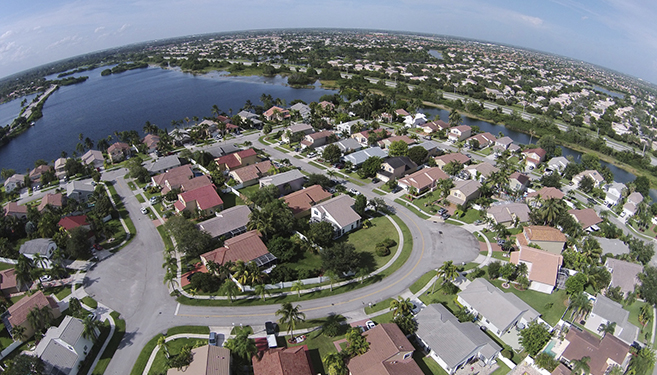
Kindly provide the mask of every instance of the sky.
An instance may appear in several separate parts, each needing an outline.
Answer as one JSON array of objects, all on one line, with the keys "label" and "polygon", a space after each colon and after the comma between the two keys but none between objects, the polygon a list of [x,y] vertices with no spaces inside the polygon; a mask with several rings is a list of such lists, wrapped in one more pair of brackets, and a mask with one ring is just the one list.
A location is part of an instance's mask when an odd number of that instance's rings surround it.
[{"label": "sky", "polygon": [[653,25],[657,16],[657,2],[650,0],[355,0],[320,1],[311,0],[3,0],[0,12],[0,78],[47,63],[82,54],[138,42],[204,33],[280,28],[354,28],[419,32],[469,38],[558,54],[602,66],[652,82],[657,84],[657,28]]}]

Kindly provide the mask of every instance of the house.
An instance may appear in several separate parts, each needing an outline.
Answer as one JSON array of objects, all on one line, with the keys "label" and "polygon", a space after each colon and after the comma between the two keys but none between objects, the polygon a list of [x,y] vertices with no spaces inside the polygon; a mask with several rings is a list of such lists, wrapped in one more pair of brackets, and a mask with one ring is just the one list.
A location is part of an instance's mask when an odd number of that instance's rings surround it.
[{"label": "house", "polygon": [[48,165],[40,165],[29,172],[29,177],[33,184],[34,183],[38,183],[40,180],[43,173],[50,172],[54,172],[54,168]]},{"label": "house", "polygon": [[392,179],[398,179],[402,177],[408,173],[415,171],[417,169],[417,165],[407,156],[399,156],[397,157],[390,157],[384,160],[381,165],[381,169],[377,173],[377,177],[383,181],[388,181]]},{"label": "house", "polygon": [[60,219],[57,225],[67,231],[80,227],[90,230],[91,226],[86,215],[78,215],[74,216],[67,216]]},{"label": "house", "polygon": [[44,195],[40,203],[37,207],[38,212],[42,212],[48,207],[63,208],[65,201],[65,196],[60,193],[53,194],[49,193]]},{"label": "house", "polygon": [[465,171],[469,173],[472,179],[483,183],[491,174],[499,172],[499,169],[487,162],[483,162],[479,164],[471,165],[464,168]]},{"label": "house", "polygon": [[152,183],[157,185],[162,188],[161,193],[163,195],[167,194],[169,191],[181,189],[183,183],[190,180],[194,175],[190,166],[188,165],[184,165],[182,166],[173,168],[164,173],[151,177]]},{"label": "house", "polygon": [[307,346],[303,345],[301,346],[282,348],[271,348],[266,350],[260,351],[257,355],[252,358],[253,370],[254,375],[314,375],[310,360],[310,355]]},{"label": "house", "polygon": [[601,223],[603,221],[598,215],[595,210],[591,208],[585,209],[574,209],[568,210],[568,213],[581,225],[584,230],[595,230],[597,224]]},{"label": "house", "polygon": [[513,191],[517,191],[521,192],[526,189],[530,182],[530,178],[526,175],[519,172],[513,172],[509,177],[509,189]]},{"label": "house", "polygon": [[560,255],[566,242],[566,238],[564,234],[554,227],[530,225],[523,228],[523,232],[516,237],[516,240],[519,246],[528,246],[531,244],[537,245],[542,249],[554,254]]},{"label": "house", "polygon": [[22,244],[19,250],[19,253],[29,258],[33,259],[36,254],[43,258],[51,258],[55,250],[57,250],[57,245],[53,240],[45,238],[36,238],[38,239],[29,240]]},{"label": "house", "polygon": [[513,139],[507,136],[505,136],[495,140],[494,151],[497,153],[501,153],[509,148],[513,143]]},{"label": "house", "polygon": [[418,326],[416,336],[426,351],[448,374],[452,374],[458,369],[477,360],[481,361],[484,366],[492,366],[502,349],[499,345],[488,336],[475,324],[471,322],[461,322],[441,304],[430,304],[416,315]]},{"label": "house", "polygon": [[441,120],[435,120],[437,121],[427,122],[419,126],[424,132],[424,133],[429,134],[443,130],[449,129],[449,124]]},{"label": "house", "polygon": [[335,105],[331,102],[327,101],[322,101],[317,104],[323,109],[321,110],[326,110],[331,111],[335,109]]},{"label": "house", "polygon": [[42,291],[38,291],[31,296],[27,296],[21,299],[8,308],[1,316],[7,330],[11,333],[13,327],[21,326],[25,328],[24,337],[29,338],[34,335],[35,331],[29,322],[27,318],[30,311],[35,308],[42,309],[48,307],[51,311],[55,320],[61,315],[56,301],[49,296],[46,296]]},{"label": "house", "polygon": [[615,181],[605,187],[606,192],[605,197],[605,204],[610,207],[616,205],[621,199],[623,195],[623,190],[626,188],[624,184]]},{"label": "house", "polygon": [[334,136],[334,132],[327,130],[318,132],[312,133],[305,135],[303,139],[301,140],[300,144],[302,148],[315,148],[331,142],[328,141],[329,137]]},{"label": "house", "polygon": [[54,166],[55,176],[59,179],[66,177],[66,172],[65,167],[68,159],[66,158],[61,157],[57,159],[56,159],[54,163]]},{"label": "house", "polygon": [[530,169],[536,168],[542,162],[543,162],[547,154],[545,150],[541,148],[535,148],[531,149],[523,150],[522,154],[525,159],[525,165]]},{"label": "house", "polygon": [[109,146],[107,150],[111,163],[116,163],[121,161],[131,156],[131,147],[127,143],[121,142],[117,142]]},{"label": "house", "polygon": [[461,125],[454,127],[449,130],[448,140],[453,143],[465,140],[471,136],[471,127],[467,125]]},{"label": "house", "polygon": [[426,115],[422,113],[416,113],[414,116],[409,114],[409,115],[404,116],[404,120],[403,122],[405,127],[409,127],[412,128],[416,127],[421,126],[427,122]]},{"label": "house", "polygon": [[388,149],[393,142],[402,141],[409,145],[415,144],[416,142],[415,140],[407,136],[403,135],[404,136],[395,136],[388,138],[382,140],[378,142],[378,145],[383,148]]},{"label": "house", "polygon": [[[356,151],[361,150],[362,146],[359,142],[352,138],[347,138],[331,144],[337,145],[340,150],[343,154],[347,154]],[[323,152],[327,145],[317,148],[318,151]]]},{"label": "house", "polygon": [[270,171],[273,167],[270,160],[264,160],[266,161],[259,162],[255,164],[246,166],[229,172],[229,176],[233,178],[238,184],[235,188],[239,189],[239,188],[253,185],[257,184],[259,179],[269,175]]},{"label": "house", "polygon": [[211,178],[206,175],[202,175],[186,180],[181,183],[180,188],[182,192],[188,191],[196,189],[213,184]]},{"label": "house", "polygon": [[204,150],[210,153],[214,158],[218,158],[224,156],[241,151],[241,148],[237,147],[233,144],[220,143],[222,144],[217,144],[204,148]]},{"label": "house", "polygon": [[334,226],[336,233],[336,237],[340,237],[344,234],[360,227],[361,221],[360,215],[354,211],[353,206],[355,202],[354,198],[347,195],[341,195],[317,204],[311,208],[311,217],[310,221],[325,221],[330,223]]},{"label": "house", "polygon": [[442,169],[446,165],[453,161],[457,162],[461,164],[469,164],[471,160],[470,157],[458,152],[454,152],[436,157],[435,158],[436,165]]},{"label": "house", "polygon": [[606,335],[601,339],[584,330],[572,325],[562,345],[567,345],[560,357],[555,359],[568,363],[574,360],[580,360],[585,357],[589,357],[588,366],[590,375],[604,375],[608,374],[611,368],[617,366],[621,366],[621,373],[625,373],[631,357],[630,346],[620,340],[612,335]]},{"label": "house", "polygon": [[43,361],[45,369],[45,374],[59,374],[76,375],[81,365],[93,346],[93,341],[89,338],[85,338],[84,331],[84,324],[82,320],[71,316],[65,316],[63,320],[58,327],[50,327],[43,338],[36,347],[35,351],[35,355]]},{"label": "house", "polygon": [[623,206],[623,212],[624,216],[629,217],[635,214],[638,208],[638,205],[643,201],[643,197],[640,193],[635,191],[627,197],[626,202]]},{"label": "house", "polygon": [[345,156],[343,158],[345,162],[351,162],[355,168],[363,164],[367,159],[371,157],[375,157],[384,158],[388,156],[387,150],[384,150],[379,147],[371,147],[353,153]]},{"label": "house", "polygon": [[612,255],[616,255],[629,254],[630,250],[628,245],[619,239],[610,239],[599,237],[596,238],[600,245],[603,254],[611,253]]},{"label": "house", "polygon": [[411,187],[416,189],[419,195],[427,190],[435,188],[439,180],[444,180],[450,177],[439,168],[435,167],[421,169],[412,174],[398,180],[398,186],[408,191],[409,191]]},{"label": "house", "polygon": [[360,119],[356,119],[358,120],[354,120],[338,124],[336,127],[338,133],[351,135],[357,128],[360,132],[363,128],[367,129],[368,125],[368,122]]},{"label": "house", "polygon": [[510,260],[512,264],[517,265],[521,263],[527,264],[528,274],[527,278],[531,281],[529,289],[548,294],[551,294],[555,287],[557,282],[557,275],[563,262],[563,257],[543,250],[537,249],[527,246],[521,246],[519,251],[512,252]]},{"label": "house", "polygon": [[28,207],[24,205],[20,205],[16,202],[9,202],[4,208],[4,215],[6,216],[10,216],[14,217],[18,219],[26,219],[27,217]]},{"label": "house", "polygon": [[189,135],[189,131],[185,130],[175,129],[168,133],[175,145],[182,145],[190,142],[191,140],[191,136]]},{"label": "house", "polygon": [[4,183],[5,191],[6,193],[10,193],[15,190],[24,187],[25,175],[19,174],[14,174],[6,179]]},{"label": "house", "polygon": [[147,148],[149,152],[149,153],[157,150],[158,145],[160,141],[160,137],[156,135],[152,134],[147,134],[142,141]]},{"label": "house", "polygon": [[167,171],[181,166],[181,162],[177,155],[170,155],[168,156],[162,157],[152,161],[146,163],[145,167],[151,175],[161,174]]},{"label": "house", "polygon": [[529,193],[525,198],[526,203],[533,207],[538,207],[542,206],[542,202],[551,199],[561,199],[565,196],[563,192],[557,188],[551,187],[544,187],[539,190]]},{"label": "house", "polygon": [[104,166],[105,159],[102,152],[97,150],[88,150],[81,158],[82,164],[87,165],[91,165],[95,168],[100,168]]},{"label": "house", "polygon": [[630,346],[637,339],[639,332],[639,328],[628,321],[630,312],[624,309],[622,305],[599,293],[596,297],[593,303],[593,307],[586,321],[584,327],[593,332],[598,332],[599,327],[611,323],[616,323],[615,329],[613,335]]},{"label": "house", "polygon": [[555,172],[562,174],[564,171],[567,165],[570,163],[568,159],[562,156],[557,156],[559,157],[554,157],[548,161],[548,168],[547,166],[546,172],[550,173]]},{"label": "house", "polygon": [[364,146],[364,147],[369,145],[369,137],[372,135],[378,141],[382,139],[387,138],[390,134],[388,131],[382,128],[377,129],[362,131],[358,133],[352,134],[351,137],[357,140],[360,144]]},{"label": "house", "polygon": [[596,170],[586,170],[574,176],[572,179],[573,184],[577,187],[579,187],[580,183],[584,177],[588,176],[588,177],[592,178],[594,183],[594,187],[599,187],[604,181],[604,179],[600,173]]},{"label": "house", "polygon": [[293,169],[288,171],[270,176],[261,178],[259,181],[260,188],[261,187],[272,185],[276,186],[281,194],[285,194],[296,191],[302,189],[305,182],[305,178],[303,174],[297,169]]},{"label": "house", "polygon": [[10,268],[5,270],[0,271],[0,290],[5,298],[9,298],[13,294],[17,293],[22,292],[28,289],[29,285],[19,285],[14,268]]},{"label": "house", "polygon": [[311,207],[315,205],[331,198],[332,194],[327,192],[319,185],[314,185],[304,189],[291,193],[282,198],[296,217],[302,217],[310,214]]},{"label": "house", "polygon": [[468,202],[479,197],[479,189],[482,185],[478,182],[473,180],[463,180],[455,182],[455,186],[450,190],[450,194],[447,198],[447,200],[456,205],[464,205]]},{"label": "house", "polygon": [[491,332],[499,337],[503,335],[516,326],[521,327],[525,326],[530,322],[539,318],[540,314],[513,293],[505,293],[491,284],[488,280],[477,278],[464,289],[457,297],[457,301],[472,313],[481,316],[480,325],[487,328]]},{"label": "house", "polygon": [[230,238],[247,231],[247,225],[249,221],[249,216],[251,211],[247,205],[238,205],[217,213],[215,217],[209,219],[198,224],[199,229],[208,233],[214,238],[219,238],[223,237]]},{"label": "house", "polygon": [[523,203],[512,203],[493,205],[487,210],[487,216],[491,218],[495,224],[502,224],[508,227],[514,226],[516,222],[521,223],[529,221],[530,217],[529,218],[530,211],[529,207]]},{"label": "house", "polygon": [[625,261],[616,259],[608,256],[605,263],[605,266],[612,276],[610,285],[608,286],[611,288],[619,287],[624,296],[634,291],[636,285],[640,285],[641,282],[638,276],[643,272],[643,266],[640,264],[632,263]]},{"label": "house", "polygon": [[249,165],[254,164],[259,161],[256,151],[252,148],[243,150],[220,157],[215,160],[219,170],[224,171],[228,171],[238,169],[245,166]]},{"label": "house", "polygon": [[267,121],[282,121],[282,120],[290,117],[290,115],[289,110],[285,109],[275,106],[274,106],[269,109],[263,113],[263,115]]},{"label": "house", "polygon": [[211,251],[203,254],[200,257],[206,268],[209,261],[215,262],[220,265],[230,262],[244,261],[245,263],[254,262],[261,268],[267,268],[276,263],[276,257],[270,253],[262,240],[258,231],[253,230],[238,235],[226,240],[223,247]]},{"label": "house", "polygon": [[497,138],[489,132],[484,132],[486,133],[481,133],[470,137],[466,139],[466,144],[472,147],[474,141],[476,140],[478,143],[478,148],[484,148],[490,146],[494,144]]},{"label": "house", "polygon": [[432,141],[425,141],[421,143],[414,147],[423,147],[427,152],[427,157],[433,157],[442,153],[442,151],[439,147],[439,143]]},{"label": "house", "polygon": [[306,135],[311,134],[315,132],[314,128],[310,124],[300,123],[299,124],[295,124],[288,127],[282,134],[281,139],[285,142],[290,142],[291,138],[294,138],[298,133],[298,137],[302,138]]},{"label": "house", "polygon": [[176,368],[171,368],[167,371],[166,375],[231,375],[231,351],[221,346],[209,345],[205,345],[191,350],[193,361],[181,371]]},{"label": "house", "polygon": [[88,179],[86,180],[78,180],[70,181],[67,185],[67,199],[73,199],[80,203],[84,203],[88,201],[89,197],[93,195],[96,187],[92,184],[93,180]]},{"label": "house", "polygon": [[258,128],[262,125],[262,122],[257,114],[243,110],[237,113],[237,114],[242,120],[242,121],[247,123],[249,122],[254,126]]},{"label": "house", "polygon": [[303,103],[300,102],[295,104],[290,107],[290,113],[298,112],[300,116],[304,119],[306,119],[310,117],[311,113],[311,108],[307,105]]},{"label": "house", "polygon": [[223,201],[218,194],[214,185],[208,185],[178,194],[178,200],[174,204],[177,213],[181,213],[182,211],[189,210],[193,212],[198,210],[201,217],[213,214],[222,210],[223,208]]},{"label": "house", "polygon": [[403,109],[398,109],[394,111],[397,116],[403,117],[411,115],[405,110]]},{"label": "house", "polygon": [[369,350],[365,353],[349,359],[347,366],[351,375],[395,375],[399,374],[410,375],[423,375],[423,372],[414,360],[412,356],[415,349],[396,324],[392,323],[382,323],[363,333],[366,339],[370,344]]}]

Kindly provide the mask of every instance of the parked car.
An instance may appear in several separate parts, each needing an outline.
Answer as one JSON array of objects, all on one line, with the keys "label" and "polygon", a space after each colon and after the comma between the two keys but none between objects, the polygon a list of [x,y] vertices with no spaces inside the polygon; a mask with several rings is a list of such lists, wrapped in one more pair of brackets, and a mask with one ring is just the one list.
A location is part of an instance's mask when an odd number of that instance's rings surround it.
[{"label": "parked car", "polygon": [[373,178],[372,181],[372,183],[377,183],[381,181],[379,178]]},{"label": "parked car", "polygon": [[141,207],[140,212],[143,214],[148,214],[148,209],[144,207]]},{"label": "parked car", "polygon": [[376,325],[377,324],[372,321],[373,320],[369,320],[366,322],[366,326],[368,330],[374,328]]},{"label": "parked car", "polygon": [[217,336],[216,332],[210,332],[209,337],[209,345],[216,346],[218,346]]},{"label": "parked car", "polygon": [[276,323],[269,321],[267,322],[265,322],[265,329],[267,334],[276,334]]},{"label": "parked car", "polygon": [[98,251],[103,250],[103,248],[100,244],[96,243],[92,245],[93,249],[98,250]]}]

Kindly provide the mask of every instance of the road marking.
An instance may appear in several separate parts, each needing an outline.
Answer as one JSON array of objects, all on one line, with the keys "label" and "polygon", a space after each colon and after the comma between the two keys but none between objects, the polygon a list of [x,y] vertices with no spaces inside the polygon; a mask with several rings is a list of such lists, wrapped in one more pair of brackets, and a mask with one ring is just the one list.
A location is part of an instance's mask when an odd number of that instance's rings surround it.
[{"label": "road marking", "polygon": [[[329,305],[326,305],[313,308],[304,309],[304,311],[311,311],[323,309],[337,306],[363,299],[388,289],[402,281],[412,274],[422,261],[425,250],[425,241],[422,232],[416,222],[409,216],[403,213],[398,213],[405,216],[410,219],[419,231],[421,240],[421,256],[409,272],[401,278],[389,285],[381,289],[372,292],[366,295],[360,297]],[[271,316],[271,313],[253,314],[225,315],[210,315],[188,314],[178,314],[176,310],[176,315],[180,316],[191,317],[221,318],[234,317],[248,317]],[[328,298],[327,296],[322,298]]]},{"label": "road marking", "polygon": [[175,311],[174,315],[178,315],[178,314],[180,307],[180,303],[178,303]]}]

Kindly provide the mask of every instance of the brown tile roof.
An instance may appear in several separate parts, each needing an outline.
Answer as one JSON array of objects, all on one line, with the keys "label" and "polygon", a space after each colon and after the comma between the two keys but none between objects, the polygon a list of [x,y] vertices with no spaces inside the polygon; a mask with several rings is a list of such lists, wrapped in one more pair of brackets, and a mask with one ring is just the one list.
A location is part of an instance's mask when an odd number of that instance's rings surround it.
[{"label": "brown tile roof", "polygon": [[224,246],[201,255],[207,261],[213,261],[218,264],[223,264],[228,261],[236,262],[237,260],[241,260],[245,262],[249,262],[269,253],[268,249],[261,239],[259,233],[255,230],[253,230],[224,241]]},{"label": "brown tile roof", "polygon": [[66,230],[70,230],[82,226],[88,226],[89,224],[87,220],[87,215],[80,215],[76,216],[71,216],[63,217],[57,224],[62,227]]},{"label": "brown tile roof", "polygon": [[575,217],[575,218],[581,225],[585,229],[591,226],[602,222],[603,221],[598,215],[595,210],[591,208],[581,209],[580,210],[574,209],[568,210],[568,213]]},{"label": "brown tile roof", "polygon": [[629,346],[621,341],[613,335],[605,335],[602,340],[592,334],[585,331],[580,331],[573,326],[568,333],[566,339],[569,343],[562,356],[570,361],[574,360],[578,360],[584,357],[590,357],[589,366],[591,375],[604,375],[608,367],[607,361],[610,359],[620,365],[623,363],[629,352]]},{"label": "brown tile roof", "polygon": [[10,202],[5,208],[5,215],[26,215],[27,213],[28,207],[23,205],[19,205],[17,202]]},{"label": "brown tile roof", "polygon": [[149,149],[152,148],[156,147],[160,140],[160,137],[156,135],[152,134],[147,134],[144,138],[143,142]]},{"label": "brown tile roof", "polygon": [[37,208],[40,213],[42,211],[47,207],[45,206],[49,204],[54,207],[63,207],[63,201],[64,199],[62,194],[58,193],[54,194],[48,193],[42,199],[40,203]]},{"label": "brown tile roof", "polygon": [[171,188],[172,189],[179,189],[182,183],[189,180],[193,177],[193,173],[191,169],[190,165],[184,165],[179,167],[174,168],[164,173],[157,175],[152,178],[155,183],[162,187],[167,189],[163,190],[163,194],[171,190],[166,185],[167,181]]},{"label": "brown tile roof", "polygon": [[328,130],[324,130],[324,131],[317,132],[306,135],[306,137],[308,137],[314,140],[319,140],[317,139],[325,138],[329,136],[334,134],[333,132]]},{"label": "brown tile roof", "polygon": [[467,156],[463,154],[456,152],[454,153],[446,154],[435,158],[436,162],[441,162],[445,164],[445,165],[450,163],[452,161],[456,161],[462,164],[468,163],[471,159]]},{"label": "brown tile roof", "polygon": [[48,165],[41,165],[30,171],[29,176],[32,180],[39,178],[44,172],[53,170],[53,167]]},{"label": "brown tile roof", "polygon": [[366,353],[350,359],[348,363],[348,368],[351,374],[356,375],[423,375],[422,371],[410,355],[408,359],[403,359],[403,354],[413,352],[414,348],[396,324],[392,323],[383,323],[365,332],[364,335],[370,344],[370,348]]},{"label": "brown tile roof", "polygon": [[244,150],[234,153],[226,155],[216,159],[215,160],[218,166],[225,164],[228,169],[234,169],[240,167],[243,159],[251,156],[255,156],[257,154],[254,149],[250,148],[251,149]]},{"label": "brown tile roof", "polygon": [[167,375],[231,375],[230,367],[231,360],[230,351],[227,349],[222,347],[210,345],[207,345],[192,349],[193,360],[190,365],[185,368],[184,371],[174,368],[167,370]]},{"label": "brown tile roof", "polygon": [[384,140],[385,141],[380,141],[389,144],[393,142],[399,141],[403,141],[409,145],[416,143],[416,141],[407,136],[403,135],[398,135],[400,136],[393,136]]},{"label": "brown tile roof", "polygon": [[10,316],[8,318],[9,323],[13,326],[21,325],[26,322],[28,313],[35,307],[44,308],[42,307],[49,306],[56,311],[57,307],[57,303],[50,298],[45,296],[41,290],[31,296],[25,297],[20,300],[10,307],[7,310]]},{"label": "brown tile roof", "polygon": [[260,358],[254,356],[252,360],[254,375],[313,375],[312,369],[310,364],[306,346],[297,346],[299,347],[269,349],[259,353]]},{"label": "brown tile roof", "polygon": [[509,176],[509,180],[515,180],[519,182],[520,184],[525,185],[530,181],[530,179],[527,175],[519,173],[520,172],[514,172]]},{"label": "brown tile roof", "polygon": [[284,197],[284,200],[292,210],[293,214],[297,215],[302,212],[308,211],[313,206],[330,198],[332,195],[324,190],[320,185],[314,185],[309,187],[289,194]]},{"label": "brown tile roof", "polygon": [[4,290],[17,287],[17,282],[14,268],[10,268],[2,271],[0,271],[0,290]]},{"label": "brown tile roof", "polygon": [[561,199],[565,196],[563,192],[557,188],[551,187],[544,187],[539,190],[528,194],[527,198],[541,197],[541,199],[546,200],[555,198],[556,199]]},{"label": "brown tile roof", "polygon": [[425,168],[418,171],[399,180],[399,182],[414,187],[420,191],[433,185],[435,181],[440,180],[447,179],[450,177],[438,167],[434,167],[430,168]]},{"label": "brown tile roof", "polygon": [[247,166],[231,171],[231,175],[236,179],[242,183],[255,180],[267,175],[269,170],[273,167],[270,160],[266,160],[252,165]]},{"label": "brown tile roof", "polygon": [[543,250],[522,246],[519,251],[513,252],[511,254],[511,263],[516,265],[520,262],[527,263],[529,271],[528,279],[532,281],[536,281],[544,284],[555,285],[558,271],[563,261],[563,257],[560,255],[553,254]]},{"label": "brown tile roof", "polygon": [[526,237],[531,241],[537,241],[560,242],[566,242],[566,238],[564,234],[558,230],[558,229],[546,226],[526,226],[523,231]]},{"label": "brown tile roof", "polygon": [[223,204],[222,200],[216,191],[214,185],[207,185],[202,187],[179,194],[179,199],[183,201],[188,203],[192,201],[196,201],[197,206],[200,210],[204,210],[212,208]]},{"label": "brown tile roof", "polygon": [[212,185],[212,182],[210,178],[206,175],[202,175],[202,176],[197,177],[184,181],[181,185],[181,190],[184,191],[189,191],[202,187],[210,185]]}]

